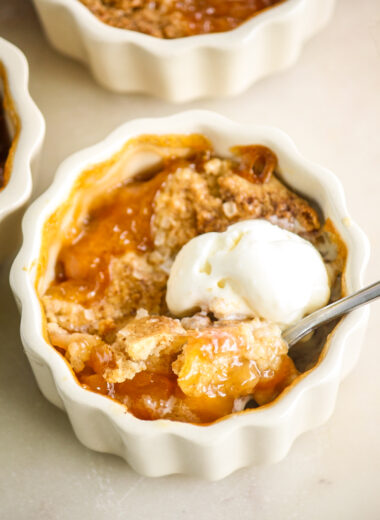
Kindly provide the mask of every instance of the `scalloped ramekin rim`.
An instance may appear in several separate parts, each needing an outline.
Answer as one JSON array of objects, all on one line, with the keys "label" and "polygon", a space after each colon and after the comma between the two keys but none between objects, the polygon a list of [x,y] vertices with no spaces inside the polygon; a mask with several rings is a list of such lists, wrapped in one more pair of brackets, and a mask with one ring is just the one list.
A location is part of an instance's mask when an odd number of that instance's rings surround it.
[{"label": "scalloped ramekin rim", "polygon": [[45,135],[45,124],[43,116],[32,99],[28,90],[29,70],[27,61],[23,53],[14,45],[0,37],[0,61],[4,66],[12,102],[19,118],[20,130],[12,162],[10,178],[6,186],[0,192],[0,222],[11,213],[15,211],[27,201],[32,191],[32,184],[31,161],[41,146]]},{"label": "scalloped ramekin rim", "polygon": [[[335,329],[325,356],[320,363],[292,386],[272,404],[252,411],[232,415],[206,426],[177,422],[168,420],[144,421],[127,412],[124,406],[106,397],[84,389],[74,378],[67,363],[43,337],[41,307],[34,285],[34,275],[41,242],[42,227],[47,218],[69,194],[73,181],[82,170],[112,155],[131,137],[148,133],[187,133],[180,130],[170,130],[170,127],[189,127],[191,132],[196,131],[207,134],[207,129],[224,135],[238,129],[242,132],[260,134],[263,140],[271,140],[301,166],[310,178],[318,179],[321,185],[333,198],[333,205],[339,218],[346,223],[351,242],[349,253],[351,265],[347,267],[347,282],[349,293],[362,287],[364,271],[369,257],[369,243],[365,234],[351,219],[347,210],[343,188],[340,182],[332,172],[304,158],[287,135],[280,130],[272,127],[240,124],[212,112],[200,110],[193,110],[162,118],[150,118],[134,120],[123,124],[102,141],[69,157],[59,166],[54,181],[48,190],[37,199],[26,212],[23,222],[24,243],[12,266],[10,280],[13,291],[22,308],[21,335],[26,349],[30,355],[41,356],[50,368],[59,394],[70,400],[100,411],[116,426],[122,431],[147,437],[163,433],[170,433],[205,447],[235,430],[247,426],[274,426],[283,421],[303,395],[330,378],[335,377],[338,369],[339,381],[342,377],[345,338],[368,317],[369,308],[360,308],[344,318]],[[165,132],[159,129],[165,125]]]},{"label": "scalloped ramekin rim", "polygon": [[95,81],[108,90],[120,93],[141,93],[158,97],[176,103],[182,103],[197,99],[236,96],[264,77],[289,67],[296,61],[306,41],[325,26],[333,11],[335,0],[286,0],[263,11],[230,31],[171,39],[164,39],[134,31],[111,26],[103,22],[78,0],[33,0],[49,42],[61,53],[79,61],[88,67]]},{"label": "scalloped ramekin rim", "polygon": [[270,7],[250,18],[234,29],[218,33],[203,34],[171,39],[159,38],[148,34],[112,26],[101,21],[83,4],[78,0],[48,0],[52,3],[64,5],[77,17],[83,29],[90,31],[94,39],[122,42],[133,42],[147,48],[155,54],[176,54],[190,48],[203,47],[217,47],[223,49],[231,48],[235,44],[240,44],[251,37],[253,31],[258,27],[289,15],[293,10],[298,8],[306,0],[283,0],[283,3]]}]

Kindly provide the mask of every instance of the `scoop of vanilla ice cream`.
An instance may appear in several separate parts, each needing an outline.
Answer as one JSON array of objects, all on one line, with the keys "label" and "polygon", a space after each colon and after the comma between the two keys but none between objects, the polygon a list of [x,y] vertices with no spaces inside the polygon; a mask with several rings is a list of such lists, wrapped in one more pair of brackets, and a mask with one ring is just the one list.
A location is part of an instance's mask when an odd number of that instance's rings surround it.
[{"label": "scoop of vanilla ice cream", "polygon": [[240,222],[231,226],[224,232],[213,232],[200,235],[189,241],[179,252],[172,266],[167,287],[166,301],[171,313],[181,316],[197,308],[212,312],[217,318],[236,319],[259,316],[285,327],[297,321],[307,314],[325,305],[329,301],[330,292],[328,276],[322,257],[312,244],[295,234],[285,230],[264,220],[257,219]]}]

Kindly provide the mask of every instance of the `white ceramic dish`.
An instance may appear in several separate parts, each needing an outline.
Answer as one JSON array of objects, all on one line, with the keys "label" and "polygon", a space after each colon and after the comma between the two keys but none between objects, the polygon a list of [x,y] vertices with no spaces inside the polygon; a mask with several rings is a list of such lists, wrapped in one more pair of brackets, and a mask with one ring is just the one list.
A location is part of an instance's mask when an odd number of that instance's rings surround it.
[{"label": "white ceramic dish", "polygon": [[0,37],[0,62],[4,70],[4,78],[0,76],[0,92],[5,94],[9,110],[6,113],[9,132],[13,142],[6,166],[10,168],[9,175],[9,180],[4,188],[0,192],[0,261],[7,255],[12,253],[21,237],[21,216],[26,203],[32,194],[32,164],[35,168],[37,158],[42,145],[45,131],[45,123],[42,115],[31,98],[28,89],[28,65],[24,54],[13,45]]},{"label": "white ceramic dish", "polygon": [[139,420],[127,412],[123,406],[107,398],[83,389],[74,379],[66,362],[44,339],[41,309],[35,288],[36,271],[41,245],[41,235],[45,221],[68,196],[75,180],[83,170],[112,156],[131,138],[144,134],[202,133],[209,137],[218,153],[227,154],[231,145],[259,143],[272,147],[279,159],[279,170],[287,183],[300,192],[311,197],[319,203],[325,215],[332,220],[348,248],[346,283],[348,293],[358,290],[362,285],[362,277],[369,255],[369,244],[364,234],[350,218],[347,212],[342,186],[333,174],[302,157],[288,137],[278,129],[240,125],[211,112],[191,111],[167,118],[138,120],[124,124],[103,141],[66,159],[59,168],[53,184],[28,210],[23,221],[24,243],[11,269],[11,284],[17,301],[22,310],[21,335],[25,349],[42,393],[52,402],[67,412],[76,434],[82,443],[94,450],[120,455],[139,473],[149,476],[158,476],[176,473],[196,475],[210,479],[219,479],[244,466],[278,461],[286,455],[295,439],[302,433],[324,423],[333,411],[339,383],[356,362],[368,316],[368,308],[359,309],[343,319],[335,330],[324,358],[319,365],[271,405],[227,418],[208,426],[200,426],[164,420],[149,422]]},{"label": "white ceramic dish", "polygon": [[59,51],[83,62],[90,68],[96,80],[106,88],[119,92],[137,92],[151,94],[171,101],[182,102],[205,97],[231,96],[242,92],[259,79],[273,72],[289,66],[295,62],[305,41],[324,26],[332,13],[335,0],[288,0],[259,14],[232,31],[217,34],[199,35],[171,40],[164,40],[141,33],[109,26],[102,22],[77,0],[33,0],[50,43]]}]

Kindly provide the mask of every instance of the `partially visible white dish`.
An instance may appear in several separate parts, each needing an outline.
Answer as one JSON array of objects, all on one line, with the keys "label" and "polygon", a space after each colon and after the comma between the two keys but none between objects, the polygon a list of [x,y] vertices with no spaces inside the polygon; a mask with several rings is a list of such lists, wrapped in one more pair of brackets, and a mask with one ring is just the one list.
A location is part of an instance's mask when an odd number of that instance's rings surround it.
[{"label": "partially visible white dish", "polygon": [[26,204],[32,193],[32,170],[35,166],[43,141],[45,133],[45,125],[44,118],[29,94],[28,87],[29,70],[27,61],[23,53],[17,47],[0,37],[0,91],[6,100],[6,116],[9,133],[13,143],[5,166],[9,169],[9,180],[5,186],[0,192],[0,261],[13,252],[21,236],[21,217]]},{"label": "partially visible white dish", "polygon": [[286,68],[295,62],[305,41],[321,29],[329,21],[336,0],[287,0],[251,18],[235,29],[220,33],[198,35],[170,40],[162,39],[134,31],[112,27],[102,22],[77,0],[33,0],[49,41],[59,51],[86,64],[90,69],[97,82],[106,88],[118,92],[136,92],[149,94],[176,102],[185,102],[204,97],[219,97],[236,95],[242,92],[255,82],[271,73]]},{"label": "partially visible white dish", "polygon": [[369,244],[365,235],[351,219],[347,211],[343,189],[337,176],[304,158],[286,134],[274,128],[238,124],[216,114],[204,111],[190,111],[166,118],[137,120],[124,124],[103,141],[68,158],[59,168],[53,184],[28,210],[23,221],[24,243],[11,269],[11,285],[17,301],[22,310],[21,335],[25,350],[42,393],[53,403],[67,412],[76,434],[81,442],[91,449],[116,454],[122,457],[139,473],[149,476],[160,476],[175,473],[183,473],[211,479],[219,479],[244,466],[278,461],[285,457],[295,439],[301,434],[325,422],[333,411],[340,382],[353,367],[358,357],[369,312],[369,308],[361,308],[342,319],[331,336],[318,365],[285,391],[281,397],[271,404],[248,412],[232,415],[207,426],[203,426],[166,420],[144,421],[127,412],[124,406],[105,397],[86,390],[78,384],[66,362],[46,340],[41,307],[36,288],[36,282],[45,222],[68,197],[78,176],[87,168],[114,156],[130,138],[146,134],[179,134],[202,133],[210,139],[217,153],[227,156],[232,145],[258,143],[272,148],[279,160],[279,173],[292,188],[313,199],[318,203],[325,217],[330,218],[347,247],[348,254],[345,275],[347,293],[361,289],[369,254]]}]

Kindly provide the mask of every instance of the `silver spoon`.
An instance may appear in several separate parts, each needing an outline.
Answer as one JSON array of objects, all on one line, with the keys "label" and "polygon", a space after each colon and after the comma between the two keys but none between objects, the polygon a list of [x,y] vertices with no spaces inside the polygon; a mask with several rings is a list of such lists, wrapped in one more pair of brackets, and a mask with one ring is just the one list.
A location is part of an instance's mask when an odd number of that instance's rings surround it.
[{"label": "silver spoon", "polygon": [[301,339],[317,327],[349,312],[379,297],[380,297],[380,281],[373,284],[355,293],[318,310],[304,318],[296,324],[288,328],[283,332],[282,336],[288,344],[289,348],[295,344]]}]

